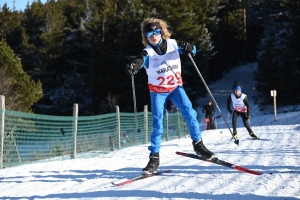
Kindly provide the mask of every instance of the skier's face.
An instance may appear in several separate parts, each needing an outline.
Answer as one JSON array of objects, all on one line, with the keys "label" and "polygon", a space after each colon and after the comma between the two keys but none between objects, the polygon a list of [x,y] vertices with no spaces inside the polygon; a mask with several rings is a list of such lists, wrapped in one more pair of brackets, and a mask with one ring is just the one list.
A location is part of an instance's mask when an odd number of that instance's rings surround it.
[{"label": "skier's face", "polygon": [[236,96],[240,96],[241,94],[241,90],[234,90],[234,92]]},{"label": "skier's face", "polygon": [[146,33],[147,39],[148,39],[150,43],[154,44],[158,44],[161,39],[161,30],[159,29],[157,30],[156,30],[149,32]]}]

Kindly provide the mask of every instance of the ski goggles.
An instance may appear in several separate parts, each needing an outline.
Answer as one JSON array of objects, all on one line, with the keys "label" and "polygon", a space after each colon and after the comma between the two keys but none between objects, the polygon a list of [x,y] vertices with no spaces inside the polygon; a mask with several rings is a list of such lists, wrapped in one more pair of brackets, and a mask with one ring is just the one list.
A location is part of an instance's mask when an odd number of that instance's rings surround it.
[{"label": "ski goggles", "polygon": [[146,35],[148,38],[153,36],[154,35],[160,35],[161,33],[161,29],[157,29],[155,30],[154,30],[150,32],[146,32]]}]

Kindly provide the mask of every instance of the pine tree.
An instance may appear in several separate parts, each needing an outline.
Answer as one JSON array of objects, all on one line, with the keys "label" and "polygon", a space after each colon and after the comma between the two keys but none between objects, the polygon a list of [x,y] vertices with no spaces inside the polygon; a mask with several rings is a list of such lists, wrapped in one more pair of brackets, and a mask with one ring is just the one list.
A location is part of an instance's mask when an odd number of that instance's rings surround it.
[{"label": "pine tree", "polygon": [[6,43],[4,40],[1,40],[0,43],[0,94],[4,95],[6,98],[7,109],[11,110],[27,112],[31,112],[31,106],[41,98],[42,94],[42,87],[40,81],[35,82],[28,76],[26,72],[23,71],[21,63],[19,57],[15,56],[12,50]]},{"label": "pine tree", "polygon": [[3,4],[5,5],[0,9],[0,39],[5,39],[6,42],[10,45],[12,49],[16,50],[22,43],[22,29],[20,26],[22,14],[16,11],[13,11],[7,7],[7,4]]},{"label": "pine tree", "polygon": [[300,100],[299,84],[297,80],[299,80],[300,76],[298,72],[299,70],[299,52],[300,38],[299,40],[300,27],[298,22],[300,13],[299,1],[277,1],[275,2],[269,3],[268,7],[273,6],[274,8],[273,12],[265,24],[266,28],[263,39],[259,46],[258,63],[258,71],[255,77],[258,83],[258,88],[263,98],[262,103],[271,103],[271,99],[269,95],[270,90],[277,90],[278,98],[278,104],[285,105],[292,105]]}]

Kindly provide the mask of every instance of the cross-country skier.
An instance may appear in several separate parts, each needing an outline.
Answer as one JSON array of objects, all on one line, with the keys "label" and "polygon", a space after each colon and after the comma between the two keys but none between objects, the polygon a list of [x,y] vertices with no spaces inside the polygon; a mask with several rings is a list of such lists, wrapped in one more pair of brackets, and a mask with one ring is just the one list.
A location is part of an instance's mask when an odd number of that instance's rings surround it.
[{"label": "cross-country skier", "polygon": [[148,87],[150,91],[151,105],[151,109],[153,121],[153,131],[151,135],[151,144],[148,148],[150,151],[149,161],[147,165],[143,170],[143,174],[151,174],[156,172],[159,165],[159,154],[161,146],[161,138],[164,128],[163,123],[166,110],[166,103],[167,99],[173,102],[182,114],[186,121],[191,137],[194,150],[197,154],[202,156],[207,159],[214,157],[214,153],[209,150],[204,146],[200,130],[196,111],[192,108],[192,104],[182,86],[181,65],[180,54],[190,54],[194,56],[196,52],[196,47],[186,42],[180,42],[170,38],[171,34],[168,29],[168,25],[164,20],[153,18],[146,18],[141,24],[142,42],[145,47],[141,54],[142,58],[135,59],[126,66],[126,72],[133,77],[143,66],[145,68],[148,76]]},{"label": "cross-country skier", "polygon": [[212,100],[208,100],[206,105],[203,107],[202,111],[205,115],[205,119],[207,123],[207,127],[205,128],[208,130],[217,128],[215,127],[214,118],[214,112],[215,112],[214,108],[212,104]]},{"label": "cross-country skier", "polygon": [[259,138],[255,135],[250,127],[249,121],[250,119],[250,106],[247,97],[247,95],[241,92],[242,86],[235,81],[232,90],[233,88],[233,93],[230,94],[227,100],[227,109],[229,114],[232,114],[232,109],[231,111],[230,105],[232,102],[233,111],[232,120],[233,134],[232,139],[237,138],[236,123],[238,116],[242,116],[241,117],[243,121],[244,125],[248,131],[250,136],[255,139]]}]

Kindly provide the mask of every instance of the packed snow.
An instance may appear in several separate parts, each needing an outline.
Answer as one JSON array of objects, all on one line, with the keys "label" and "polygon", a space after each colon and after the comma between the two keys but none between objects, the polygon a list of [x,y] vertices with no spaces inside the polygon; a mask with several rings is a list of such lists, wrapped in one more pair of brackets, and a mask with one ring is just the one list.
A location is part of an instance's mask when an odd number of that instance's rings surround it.
[{"label": "packed snow", "polygon": [[[53,161],[18,166],[0,170],[0,199],[76,199],[107,200],[137,200],[146,199],[152,200],[161,199],[165,200],[202,199],[238,200],[245,199],[276,199],[300,199],[300,115],[299,111],[292,112],[295,107],[279,108],[276,121],[271,107],[261,112],[253,100],[255,95],[252,87],[254,83],[252,73],[256,68],[254,63],[233,69],[230,73],[224,75],[223,79],[209,86],[223,114],[227,119],[226,100],[230,92],[234,79],[243,84],[243,92],[247,94],[252,107],[251,124],[254,133],[259,136],[260,140],[252,140],[243,126],[240,117],[238,125],[239,146],[232,141],[230,131],[220,118],[217,119],[217,129],[202,132],[203,139],[207,148],[211,150],[221,159],[263,173],[259,176],[245,173],[211,163],[176,155],[176,151],[193,153],[191,141],[189,137],[163,142],[160,154],[160,165],[159,170],[172,170],[172,172],[137,181],[127,185],[117,187],[112,185],[111,182],[119,182],[139,176],[143,167],[147,165],[149,153],[147,149],[148,144],[131,147],[109,153],[104,155],[93,152],[86,158],[71,160],[58,159]],[[204,105],[208,98],[199,99],[199,105]],[[204,130],[204,125],[200,119],[201,129]],[[231,129],[231,120],[229,116],[228,123]],[[198,111],[201,117],[201,106]],[[220,113],[216,110],[216,116]]]}]

